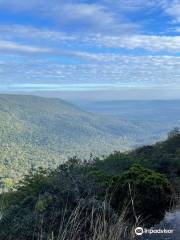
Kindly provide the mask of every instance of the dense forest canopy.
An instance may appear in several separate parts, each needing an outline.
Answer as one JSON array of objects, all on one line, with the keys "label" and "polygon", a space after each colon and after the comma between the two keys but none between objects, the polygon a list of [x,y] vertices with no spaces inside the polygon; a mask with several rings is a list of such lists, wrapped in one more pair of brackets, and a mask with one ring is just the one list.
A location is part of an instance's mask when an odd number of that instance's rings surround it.
[{"label": "dense forest canopy", "polygon": [[[1,93],[0,98],[0,186],[9,186],[17,182],[22,176],[25,173],[41,166],[52,169],[56,167],[71,157],[76,156],[82,159],[88,159],[91,154],[94,156],[106,156],[115,151],[125,151],[138,145],[142,145],[153,142],[163,138],[166,132],[174,126],[175,122],[171,119],[164,116],[163,113],[152,117],[158,120],[153,120],[148,116],[149,120],[143,118],[143,120],[130,118],[128,117],[132,114],[129,108],[127,108],[128,116],[103,115],[101,114],[87,112],[71,104],[59,99],[45,98],[32,96],[14,95],[2,95]],[[147,112],[146,107],[151,110],[151,101],[149,105],[145,104],[145,109],[141,107],[140,113]],[[177,112],[177,101],[174,114],[176,114],[175,121],[178,117]],[[160,124],[163,118],[164,124]]]}]

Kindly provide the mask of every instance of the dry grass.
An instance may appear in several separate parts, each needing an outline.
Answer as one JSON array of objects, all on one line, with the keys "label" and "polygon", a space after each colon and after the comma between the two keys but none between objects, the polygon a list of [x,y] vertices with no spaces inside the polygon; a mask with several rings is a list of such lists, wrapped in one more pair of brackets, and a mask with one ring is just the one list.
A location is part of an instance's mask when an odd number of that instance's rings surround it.
[{"label": "dry grass", "polygon": [[[58,233],[51,232],[46,240],[118,240],[127,239],[129,240],[134,239],[134,235],[133,230],[135,226],[130,226],[125,220],[126,208],[122,214],[118,217],[111,212],[110,204],[105,201],[97,208],[97,204],[93,204],[88,209],[87,206],[83,206],[83,201],[85,200],[80,200],[79,203],[74,210],[65,224],[65,218],[66,217],[62,217],[58,232]],[[38,240],[44,240],[43,233],[43,229],[39,228],[39,235]],[[64,216],[66,215],[66,209],[64,212]],[[43,223],[43,218],[42,221]]]}]

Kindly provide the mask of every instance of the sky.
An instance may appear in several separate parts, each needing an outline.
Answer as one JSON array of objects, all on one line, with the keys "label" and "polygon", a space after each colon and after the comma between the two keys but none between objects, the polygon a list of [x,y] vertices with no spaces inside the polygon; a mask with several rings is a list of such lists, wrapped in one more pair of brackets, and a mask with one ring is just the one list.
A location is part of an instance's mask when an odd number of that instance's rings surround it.
[{"label": "sky", "polygon": [[0,92],[6,92],[15,93],[19,92],[56,95],[66,98],[88,98],[129,99],[138,98],[143,99],[150,98],[180,98],[180,0],[82,0],[37,0],[25,1],[19,0],[0,0]]}]

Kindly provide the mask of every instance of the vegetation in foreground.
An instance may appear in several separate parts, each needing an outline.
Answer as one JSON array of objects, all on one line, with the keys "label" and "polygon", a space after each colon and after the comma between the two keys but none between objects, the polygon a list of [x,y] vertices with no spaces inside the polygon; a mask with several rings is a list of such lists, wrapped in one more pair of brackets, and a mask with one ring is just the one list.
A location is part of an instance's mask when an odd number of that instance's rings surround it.
[{"label": "vegetation in foreground", "polygon": [[163,218],[166,211],[174,204],[176,204],[179,191],[180,169],[180,133],[178,129],[174,129],[169,135],[167,140],[151,146],[145,146],[130,152],[124,153],[116,152],[110,155],[103,160],[96,158],[88,162],[84,162],[76,158],[71,159],[66,163],[62,165],[55,170],[51,171],[40,169],[25,176],[23,180],[16,185],[12,190],[1,195],[1,211],[2,217],[0,223],[0,239],[3,240],[55,240],[83,240],[87,239],[91,240],[96,239],[102,240],[107,239],[118,240],[127,237],[130,239],[133,227],[139,224],[150,226],[158,222]]}]

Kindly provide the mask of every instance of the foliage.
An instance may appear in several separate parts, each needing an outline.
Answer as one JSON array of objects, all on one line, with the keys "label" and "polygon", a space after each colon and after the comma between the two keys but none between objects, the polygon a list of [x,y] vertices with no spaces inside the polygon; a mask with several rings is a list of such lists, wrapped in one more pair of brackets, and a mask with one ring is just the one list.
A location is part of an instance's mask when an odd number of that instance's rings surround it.
[{"label": "foliage", "polygon": [[[146,123],[129,120],[125,120],[119,117],[111,116],[104,116],[83,111],[76,107],[66,102],[59,99],[42,98],[33,96],[5,95],[0,94],[0,173],[2,177],[9,178],[16,182],[31,169],[36,169],[41,166],[53,169],[70,157],[77,156],[83,159],[88,159],[91,153],[97,156],[107,155],[116,150],[126,150],[137,145],[144,144],[148,141],[149,142],[155,141],[159,135],[157,131],[161,133],[160,126],[155,123]],[[111,165],[112,155],[109,162]],[[123,162],[124,155],[121,160]],[[118,159],[121,156],[117,155]],[[114,161],[114,163],[119,161]]]},{"label": "foliage", "polygon": [[[166,210],[169,208],[172,195],[171,185],[173,184],[170,171],[167,174],[167,178],[164,174],[151,170],[156,168],[157,164],[151,164],[149,168],[145,167],[146,162],[144,158],[146,154],[151,157],[149,152],[156,151],[157,146],[163,151],[168,150],[169,137],[166,142],[159,143],[153,146],[140,148],[128,153],[121,153],[117,152],[109,156],[103,160],[97,158],[91,159],[91,162],[84,162],[75,157],[71,159],[66,163],[59,166],[56,170],[48,171],[41,168],[25,176],[23,180],[19,182],[14,190],[1,195],[6,203],[6,209],[0,224],[0,239],[7,239],[8,235],[10,240],[39,239],[48,239],[49,235],[53,233],[54,240],[58,235],[60,230],[65,231],[76,208],[81,209],[81,213],[77,213],[80,217],[78,221],[87,222],[86,226],[80,224],[82,228],[78,234],[82,235],[91,231],[91,225],[88,219],[89,214],[95,211],[98,217],[99,206],[102,206],[104,202],[108,201],[110,214],[107,220],[113,223],[114,219],[118,219],[123,213],[125,224],[131,226],[142,218],[145,224],[152,225],[159,221],[164,215]],[[143,164],[138,164],[137,154],[141,160]],[[159,167],[162,163],[162,159],[158,163]],[[153,161],[158,161],[155,157]]]},{"label": "foliage", "polygon": [[122,211],[123,207],[129,204],[130,206],[128,215],[132,216],[134,213],[134,217],[140,217],[145,220],[149,223],[153,223],[158,222],[162,219],[164,215],[164,211],[170,206],[172,192],[171,191],[170,184],[166,177],[163,175],[148,169],[144,168],[141,165],[137,164],[132,166],[129,170],[125,171],[120,177],[115,177],[112,182],[112,191],[113,189],[112,204],[113,206],[120,211]]}]

